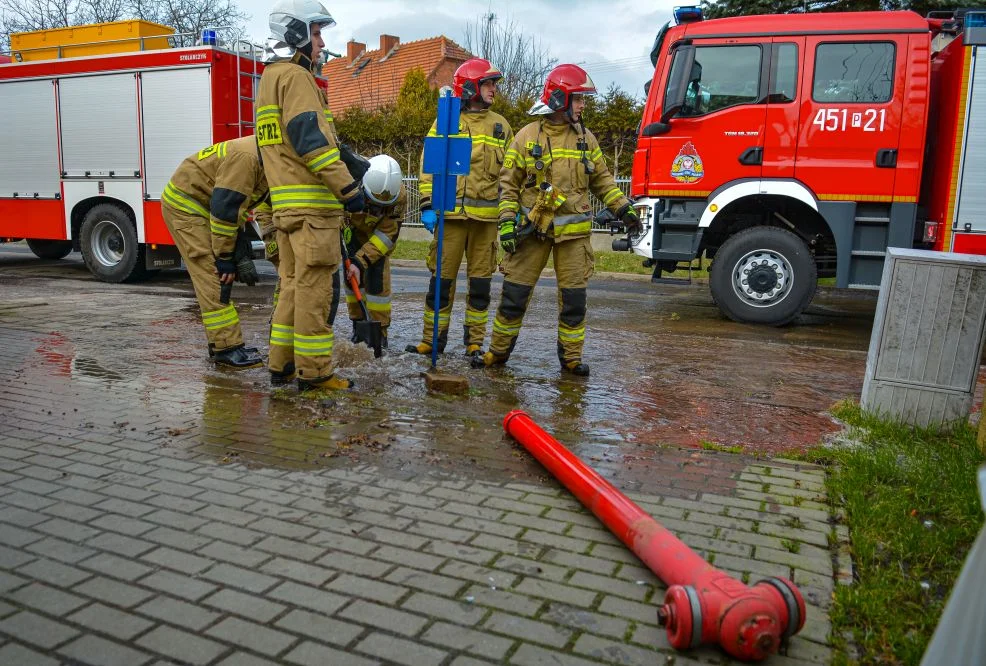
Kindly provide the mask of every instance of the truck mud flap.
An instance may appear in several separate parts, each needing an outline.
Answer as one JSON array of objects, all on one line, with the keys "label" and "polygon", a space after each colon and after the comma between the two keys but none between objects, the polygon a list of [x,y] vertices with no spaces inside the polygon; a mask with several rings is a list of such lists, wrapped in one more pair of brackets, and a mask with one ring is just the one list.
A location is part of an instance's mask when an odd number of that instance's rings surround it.
[{"label": "truck mud flap", "polygon": [[177,247],[172,245],[156,245],[147,244],[145,247],[145,268],[148,270],[156,270],[170,268],[178,268],[181,264],[181,257]]}]

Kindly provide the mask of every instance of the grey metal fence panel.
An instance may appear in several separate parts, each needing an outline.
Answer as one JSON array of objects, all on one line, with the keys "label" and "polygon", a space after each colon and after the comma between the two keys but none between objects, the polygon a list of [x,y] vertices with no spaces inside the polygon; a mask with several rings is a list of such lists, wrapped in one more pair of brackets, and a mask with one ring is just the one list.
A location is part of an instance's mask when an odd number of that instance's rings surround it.
[{"label": "grey metal fence panel", "polygon": [[[411,227],[421,227],[420,214],[420,194],[418,188],[418,176],[408,176],[403,179],[408,199],[408,203],[403,225]],[[630,186],[630,178],[619,177],[615,179],[618,187],[629,196]],[[594,216],[605,206],[594,195],[590,194],[590,200]],[[608,228],[593,224],[593,231],[610,233]]]}]

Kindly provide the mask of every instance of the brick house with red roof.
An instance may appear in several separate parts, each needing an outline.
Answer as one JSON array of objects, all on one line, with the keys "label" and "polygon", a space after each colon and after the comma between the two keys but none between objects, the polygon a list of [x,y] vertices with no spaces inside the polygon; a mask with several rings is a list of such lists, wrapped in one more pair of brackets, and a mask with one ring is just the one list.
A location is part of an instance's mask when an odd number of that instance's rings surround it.
[{"label": "brick house with red roof", "polygon": [[328,80],[328,103],[335,114],[344,115],[346,109],[356,107],[375,109],[395,102],[407,73],[416,67],[423,70],[432,89],[451,84],[454,70],[473,55],[445,36],[441,36],[404,43],[396,36],[381,34],[378,50],[366,51],[366,44],[354,41],[348,42],[345,56],[332,59],[323,67],[322,74]]}]

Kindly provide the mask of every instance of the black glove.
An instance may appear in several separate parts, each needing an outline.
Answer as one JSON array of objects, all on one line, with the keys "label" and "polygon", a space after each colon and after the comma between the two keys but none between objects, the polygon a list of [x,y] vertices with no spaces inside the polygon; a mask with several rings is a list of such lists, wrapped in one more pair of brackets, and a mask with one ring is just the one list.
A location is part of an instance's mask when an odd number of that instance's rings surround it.
[{"label": "black glove", "polygon": [[220,256],[215,260],[215,264],[217,271],[220,276],[226,274],[236,274],[236,265],[230,256]]},{"label": "black glove", "polygon": [[236,280],[250,286],[257,284],[259,277],[254,261],[250,257],[239,259],[236,265]]},{"label": "black glove", "polygon": [[620,211],[618,216],[621,221],[630,235],[639,235],[643,230],[642,224],[640,218],[631,204],[626,204]]},{"label": "black glove", "polygon": [[362,188],[357,188],[357,194],[344,202],[345,211],[352,213],[359,213],[366,209],[366,203]]},{"label": "black glove", "polygon": [[369,168],[370,164],[369,160],[354,152],[351,149],[347,144],[341,143],[338,146],[341,161],[343,161],[354,181],[361,181],[364,175]]}]

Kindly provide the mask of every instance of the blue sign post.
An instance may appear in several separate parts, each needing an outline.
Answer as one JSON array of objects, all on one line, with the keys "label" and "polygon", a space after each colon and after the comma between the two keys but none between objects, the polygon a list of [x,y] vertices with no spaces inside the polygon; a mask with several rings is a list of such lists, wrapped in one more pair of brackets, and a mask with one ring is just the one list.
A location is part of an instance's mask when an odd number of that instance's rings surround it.
[{"label": "blue sign post", "polygon": [[439,321],[444,223],[445,212],[456,210],[456,177],[469,174],[472,148],[472,137],[459,134],[460,99],[452,96],[449,89],[438,101],[436,136],[425,137],[422,171],[433,175],[432,208],[438,212],[438,224],[435,232],[437,241],[436,277],[433,310],[434,318],[432,345],[432,369],[437,363],[439,332]]}]

